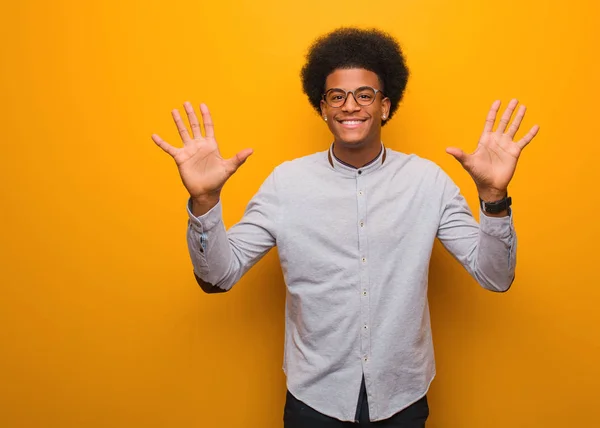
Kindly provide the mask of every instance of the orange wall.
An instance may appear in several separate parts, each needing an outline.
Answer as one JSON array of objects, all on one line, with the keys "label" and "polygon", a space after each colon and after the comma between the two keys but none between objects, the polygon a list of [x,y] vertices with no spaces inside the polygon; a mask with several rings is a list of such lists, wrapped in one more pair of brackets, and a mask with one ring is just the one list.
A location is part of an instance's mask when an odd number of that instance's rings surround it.
[{"label": "orange wall", "polygon": [[298,75],[306,48],[314,37],[343,24],[381,27],[397,37],[405,49],[412,74],[404,104],[383,135],[388,147],[425,156],[441,164],[462,188],[473,208],[477,197],[469,177],[444,150],[447,145],[474,148],[491,100],[517,97],[530,107],[524,126],[540,123],[541,133],[525,151],[511,187],[520,246],[516,281],[511,291],[501,296],[481,290],[439,245],[433,255],[430,298],[439,374],[430,393],[430,428],[600,427],[600,369],[598,228],[598,75],[599,5],[593,1],[508,0],[500,4],[471,0],[304,2],[292,5],[272,0],[230,3],[190,1],[46,2],[27,0],[4,5],[0,23],[1,48],[0,263],[0,427],[280,427],[285,386],[282,370],[284,285],[275,253],[270,254],[227,295],[207,296],[195,285],[185,244],[186,196],[173,162],[152,143],[149,135],[155,131],[174,144],[178,140],[169,112],[187,100],[210,105],[223,154],[228,156],[247,146],[256,152],[228,184],[223,196],[226,222],[232,225],[269,171],[282,161],[327,148],[330,135],[301,93]]}]

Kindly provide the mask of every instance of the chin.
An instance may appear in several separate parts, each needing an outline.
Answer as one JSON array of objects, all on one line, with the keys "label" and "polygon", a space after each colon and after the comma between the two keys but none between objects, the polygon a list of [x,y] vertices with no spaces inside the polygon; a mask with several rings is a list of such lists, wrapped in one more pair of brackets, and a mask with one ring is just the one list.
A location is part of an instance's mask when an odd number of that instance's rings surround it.
[{"label": "chin", "polygon": [[335,140],[344,146],[355,147],[360,147],[365,145],[368,140],[368,136],[357,135],[337,134]]}]

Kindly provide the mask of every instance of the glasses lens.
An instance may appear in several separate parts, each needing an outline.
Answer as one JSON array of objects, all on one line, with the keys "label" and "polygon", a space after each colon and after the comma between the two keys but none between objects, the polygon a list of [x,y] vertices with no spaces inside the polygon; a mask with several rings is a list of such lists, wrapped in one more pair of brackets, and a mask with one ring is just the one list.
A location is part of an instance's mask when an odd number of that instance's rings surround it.
[{"label": "glasses lens", "polygon": [[374,99],[375,99],[376,93],[374,89],[369,87],[363,87],[365,88],[360,88],[355,92],[356,96],[357,103],[363,106],[367,106],[373,103]]},{"label": "glasses lens", "polygon": [[325,99],[328,105],[332,107],[338,107],[344,104],[346,98],[346,94],[345,92],[340,90],[335,89],[328,92],[327,93]]}]

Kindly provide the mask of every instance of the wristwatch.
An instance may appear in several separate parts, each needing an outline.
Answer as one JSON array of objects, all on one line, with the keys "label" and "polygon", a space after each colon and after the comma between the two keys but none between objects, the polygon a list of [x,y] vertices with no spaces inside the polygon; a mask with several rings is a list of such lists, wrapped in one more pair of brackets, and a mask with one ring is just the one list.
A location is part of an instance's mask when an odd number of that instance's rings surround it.
[{"label": "wristwatch", "polygon": [[505,210],[508,210],[512,203],[512,198],[507,196],[500,200],[492,202],[486,202],[479,198],[481,208],[483,212],[493,214],[497,214]]}]

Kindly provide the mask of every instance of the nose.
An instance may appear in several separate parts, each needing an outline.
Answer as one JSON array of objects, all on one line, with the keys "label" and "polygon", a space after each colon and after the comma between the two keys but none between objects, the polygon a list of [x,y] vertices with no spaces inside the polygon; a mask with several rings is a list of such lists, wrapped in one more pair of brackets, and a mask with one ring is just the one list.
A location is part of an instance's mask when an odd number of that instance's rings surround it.
[{"label": "nose", "polygon": [[360,110],[360,105],[358,104],[354,95],[352,92],[348,92],[345,102],[342,107],[342,110],[346,112],[351,112],[355,111]]}]

